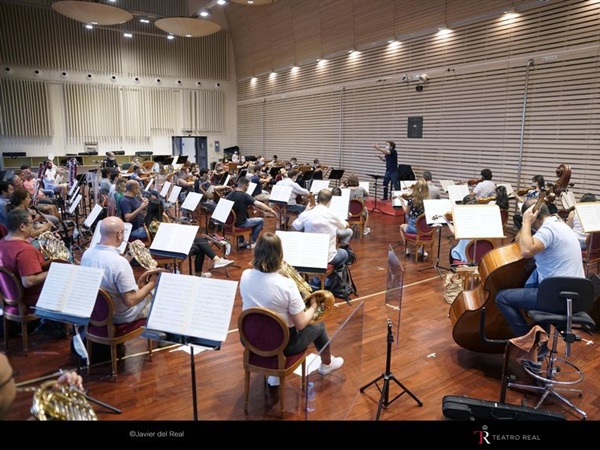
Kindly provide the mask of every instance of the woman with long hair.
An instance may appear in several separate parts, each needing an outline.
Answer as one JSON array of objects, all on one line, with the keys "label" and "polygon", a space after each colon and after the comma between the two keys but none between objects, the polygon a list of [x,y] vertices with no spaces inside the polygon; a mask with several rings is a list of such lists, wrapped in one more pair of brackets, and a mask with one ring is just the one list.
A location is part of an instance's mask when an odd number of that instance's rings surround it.
[{"label": "woman with long hair", "polygon": [[33,226],[32,237],[35,238],[41,234],[52,229],[53,224],[47,217],[42,215],[33,209],[31,207],[31,197],[28,191],[24,188],[18,188],[14,190],[6,207],[7,213],[15,209],[26,210],[30,212],[33,222]]},{"label": "woman with long hair", "polygon": [[[406,199],[401,196],[399,198],[401,202],[405,217],[405,223],[400,225],[400,234],[405,247],[405,254],[409,255],[410,251],[406,246],[406,233],[417,234],[416,223],[416,219],[421,215],[425,213],[424,204],[424,199],[429,199],[429,190],[428,185],[425,179],[419,178],[413,186],[411,195]],[[422,247],[419,250],[419,255],[425,258],[429,255],[426,253]]]}]

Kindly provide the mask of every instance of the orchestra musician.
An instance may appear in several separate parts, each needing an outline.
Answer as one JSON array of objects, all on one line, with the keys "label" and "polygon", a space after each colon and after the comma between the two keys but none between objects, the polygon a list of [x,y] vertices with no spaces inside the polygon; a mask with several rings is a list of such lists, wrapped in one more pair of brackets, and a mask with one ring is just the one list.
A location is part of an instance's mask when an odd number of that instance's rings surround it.
[{"label": "orchestra musician", "polygon": [[102,162],[102,168],[110,169],[114,168],[118,169],[118,165],[115,154],[112,152],[108,152],[106,153],[106,157]]},{"label": "orchestra musician", "polygon": [[53,226],[57,226],[60,222],[58,217],[47,215],[44,216],[31,208],[31,197],[28,191],[23,188],[17,188],[12,193],[9,203],[6,207],[6,211],[9,212],[13,210],[26,210],[32,219],[31,237],[35,238],[44,232],[52,230]]},{"label": "orchestra musician", "polygon": [[[528,199],[522,207],[523,225],[516,237],[523,258],[534,258],[536,267],[523,288],[502,289],[498,291],[495,300],[499,310],[508,323],[515,336],[525,336],[531,329],[521,311],[540,310],[537,300],[538,287],[540,282],[546,278],[556,276],[585,278],[581,257],[581,249],[577,237],[565,222],[556,216],[551,214],[545,203],[538,204],[537,199]],[[524,362],[532,372],[541,373],[541,363],[548,352],[547,346],[542,346],[538,354],[538,361],[528,361]],[[542,325],[549,332],[549,325]]]},{"label": "orchestra musician", "polygon": [[471,194],[477,198],[493,197],[495,194],[496,185],[492,180],[493,175],[491,170],[486,168],[481,170],[481,180],[477,182]]},{"label": "orchestra musician", "polygon": [[[541,175],[533,175],[532,180],[531,187],[520,190],[515,193],[515,196],[518,202],[524,203],[529,199],[535,199],[539,198],[540,193],[545,187],[546,183],[544,177]],[[513,215],[513,220],[514,226],[516,230],[520,230],[522,225],[522,213],[517,213]]]},{"label": "orchestra musician", "polygon": [[144,225],[144,220],[145,212],[148,206],[149,202],[148,198],[141,198],[140,194],[141,190],[140,184],[135,180],[126,181],[125,192],[119,204],[122,215],[125,221],[132,223],[132,230],[129,239],[130,241],[138,239],[145,240],[149,238],[147,235]]},{"label": "orchestra musician", "polygon": [[[574,209],[569,213],[567,219],[567,223],[573,230],[577,236],[578,240],[579,240],[581,249],[585,251],[587,243],[586,243],[588,234],[583,231],[583,228],[578,215]],[[590,193],[586,193],[581,196],[579,203],[593,202],[597,202],[595,194]]]},{"label": "orchestra musician", "polygon": [[[412,195],[406,197],[402,196],[397,197],[400,199],[406,220],[406,223],[400,224],[400,232],[402,241],[405,247],[405,254],[410,256],[410,251],[406,244],[405,233],[417,233],[416,224],[416,219],[421,215],[425,213],[423,200],[429,198],[429,190],[427,182],[423,178],[419,178],[413,186]],[[427,258],[428,254],[422,246],[418,251],[419,256],[423,258]]]},{"label": "orchestra musician", "polygon": [[294,214],[300,214],[306,209],[306,205],[298,204],[297,200],[297,196],[308,196],[310,192],[306,189],[301,187],[296,181],[300,172],[296,169],[290,169],[284,177],[276,184],[282,186],[291,186],[292,190],[287,205],[287,212]]}]

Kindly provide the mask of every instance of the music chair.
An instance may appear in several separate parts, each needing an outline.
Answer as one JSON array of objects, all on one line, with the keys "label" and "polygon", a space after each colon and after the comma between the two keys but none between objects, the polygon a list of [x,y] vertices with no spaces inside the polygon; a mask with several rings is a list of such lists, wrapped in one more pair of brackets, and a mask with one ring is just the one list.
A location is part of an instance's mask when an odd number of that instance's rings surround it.
[{"label": "music chair", "polygon": [[335,267],[334,265],[328,263],[327,267],[325,272],[298,272],[303,276],[308,283],[312,277],[317,277],[320,281],[320,289],[325,289],[325,282],[326,278],[333,274]]},{"label": "music chair", "polygon": [[365,210],[365,205],[363,201],[359,199],[350,199],[349,206],[349,215],[348,222],[352,228],[353,227],[356,226],[359,233],[359,238],[362,239],[363,235],[365,222],[365,218],[363,214]]},{"label": "music chair", "polygon": [[545,310],[531,310],[527,313],[535,325],[552,327],[548,343],[549,353],[545,358],[542,365],[541,372],[534,372],[524,365],[524,370],[537,381],[540,385],[528,385],[509,382],[505,382],[505,387],[533,390],[541,393],[541,397],[535,406],[536,410],[549,395],[561,401],[576,411],[585,419],[586,413],[561,394],[567,392],[577,393],[581,396],[581,390],[564,388],[560,387],[577,384],[583,380],[584,374],[575,364],[559,356],[559,336],[565,341],[565,357],[571,357],[571,344],[581,340],[580,336],[575,333],[576,329],[590,333],[596,324],[586,311],[591,310],[595,297],[594,287],[592,281],[586,278],[564,277],[549,277],[540,282],[537,298],[538,305]]},{"label": "music chair", "polygon": [[[140,319],[131,323],[115,324],[113,318],[115,309],[112,297],[108,292],[100,287],[95,304],[89,323],[85,327],[85,334],[87,350],[90,362],[92,359],[92,342],[110,346],[111,361],[112,367],[111,374],[113,378],[117,375],[117,345],[122,344],[141,335],[145,329],[147,319]],[[152,341],[148,338],[148,351],[150,359],[152,359]]]},{"label": "music chair", "polygon": [[296,217],[297,217],[297,213],[289,213],[287,210],[287,204],[276,202],[278,203],[270,203],[270,207],[277,213],[276,222],[276,230],[281,230],[285,231],[290,229],[290,221]]},{"label": "music chair", "polygon": [[[252,228],[248,227],[239,227],[235,226],[236,221],[237,217],[235,211],[232,209],[229,214],[227,219],[223,226],[223,236],[231,235],[234,239],[236,251],[239,250],[239,243],[238,238],[241,237],[250,244],[251,242]],[[247,235],[247,240],[245,239]]]},{"label": "music chair", "polygon": [[586,266],[586,277],[589,276],[590,265],[594,263],[596,264],[596,272],[598,272],[598,265],[600,262],[600,232],[592,232],[587,235],[586,241],[586,249],[582,251],[582,255],[583,261]]},{"label": "music chair", "polygon": [[2,224],[0,224],[0,239],[4,238],[8,233],[8,231],[6,227]]},{"label": "music chair", "polygon": [[243,311],[238,318],[238,329],[244,350],[243,365],[245,373],[244,392],[244,411],[247,415],[250,385],[250,373],[254,372],[263,375],[265,384],[267,376],[275,376],[280,378],[279,393],[280,412],[282,417],[285,410],[285,383],[286,377],[294,372],[298,366],[302,365],[302,392],[306,388],[306,366],[307,348],[299,353],[287,356],[283,352],[288,344],[290,337],[289,327],[283,318],[278,314],[262,307],[253,307]]},{"label": "music chair", "polygon": [[425,247],[425,246],[429,247],[429,254],[432,255],[435,242],[434,234],[436,230],[435,228],[431,227],[427,224],[426,216],[423,214],[417,217],[415,225],[417,232],[416,234],[412,233],[405,233],[405,239],[406,245],[405,250],[409,249],[409,247],[414,247],[415,253],[415,263],[417,262],[418,256],[418,251],[421,246]]},{"label": "music chair", "polygon": [[[163,266],[167,269],[169,269],[171,264],[178,269],[180,274],[183,274],[183,264],[185,260],[179,260],[176,258],[165,256],[156,255],[152,255],[152,258],[156,261],[159,266]],[[154,237],[146,224],[143,224],[147,237],[148,238],[144,240],[140,239],[145,245],[148,249],[151,245]],[[167,217],[163,213],[163,217],[167,219],[165,222],[170,223]]]},{"label": "music chair", "polygon": [[4,346],[5,350],[8,350],[9,332],[9,322],[16,322],[20,324],[22,337],[23,353],[27,356],[28,348],[28,326],[29,322],[39,320],[39,317],[34,314],[35,310],[24,303],[24,289],[18,276],[6,268],[0,266],[0,297],[3,314]]},{"label": "music chair", "polygon": [[495,248],[495,244],[492,240],[485,238],[479,239],[474,239],[469,242],[466,247],[465,252],[468,262],[478,264],[486,253]]}]

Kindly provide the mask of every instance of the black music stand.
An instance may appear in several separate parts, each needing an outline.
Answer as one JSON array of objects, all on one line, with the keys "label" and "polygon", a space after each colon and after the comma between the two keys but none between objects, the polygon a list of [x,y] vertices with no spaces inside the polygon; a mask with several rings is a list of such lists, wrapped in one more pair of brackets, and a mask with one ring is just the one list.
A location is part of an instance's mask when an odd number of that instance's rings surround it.
[{"label": "black music stand", "polygon": [[[367,388],[372,385],[375,384],[381,393],[381,395],[375,420],[379,420],[382,407],[386,408],[392,403],[405,393],[412,397],[416,401],[419,406],[423,406],[423,403],[409,390],[399,381],[394,376],[391,371],[391,354],[392,344],[394,341],[392,327],[392,320],[388,318],[387,323],[388,332],[387,335],[387,344],[386,367],[385,372],[377,378],[360,388],[361,394]],[[402,392],[395,396],[393,399],[389,400],[389,387],[390,381],[392,381],[402,388]],[[383,380],[383,387],[380,388],[377,382]]]},{"label": "black music stand", "polygon": [[378,211],[383,214],[383,211],[377,207],[378,195],[378,179],[384,177],[381,175],[369,174],[367,175],[375,179],[375,188],[374,205],[370,212]]},{"label": "black music stand", "polygon": [[339,186],[340,181],[342,178],[345,171],[344,169],[332,169],[329,174],[328,179],[331,180],[336,180],[336,186]]},{"label": "black music stand", "polygon": [[[438,241],[436,261],[432,266],[424,268],[418,269],[419,272],[424,270],[435,269],[437,270],[439,275],[443,278],[443,275],[440,269],[443,269],[449,272],[451,269],[440,265],[440,254],[441,244],[442,230],[443,224],[433,224],[432,227],[438,227]],[[418,256],[418,251],[416,256],[415,254],[415,258],[419,257]]]}]

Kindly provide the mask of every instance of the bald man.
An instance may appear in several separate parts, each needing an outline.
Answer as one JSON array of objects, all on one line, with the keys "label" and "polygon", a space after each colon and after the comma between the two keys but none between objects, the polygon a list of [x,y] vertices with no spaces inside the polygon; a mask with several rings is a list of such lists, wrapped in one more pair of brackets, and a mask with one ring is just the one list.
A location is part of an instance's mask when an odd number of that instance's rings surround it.
[{"label": "bald man", "polygon": [[100,240],[97,245],[87,249],[82,256],[81,266],[100,268],[104,270],[104,275],[100,287],[110,293],[115,304],[114,323],[129,323],[142,318],[147,318],[151,304],[151,293],[155,286],[155,279],[138,289],[132,268],[128,260],[120,254],[118,248],[124,239],[124,222],[118,217],[113,216],[103,219],[100,223]]}]

